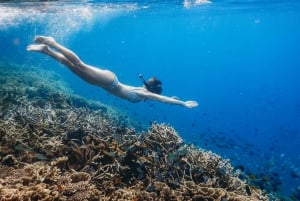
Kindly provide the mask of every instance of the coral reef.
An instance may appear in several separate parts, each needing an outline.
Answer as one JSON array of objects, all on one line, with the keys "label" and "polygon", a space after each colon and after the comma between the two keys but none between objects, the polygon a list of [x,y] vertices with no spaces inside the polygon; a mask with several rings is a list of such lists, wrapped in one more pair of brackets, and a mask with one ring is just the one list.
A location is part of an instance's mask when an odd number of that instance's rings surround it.
[{"label": "coral reef", "polygon": [[[139,124],[129,119],[124,115],[101,103],[89,101],[71,94],[55,74],[30,67],[1,63],[0,81],[1,85],[0,92],[0,200],[146,200],[183,200],[216,201],[247,201],[269,200],[263,191],[240,179],[238,174],[228,161],[213,153],[183,143],[177,132],[170,125],[154,123],[147,129],[141,132],[137,131]],[[47,79],[41,79],[40,75],[48,73]]]}]

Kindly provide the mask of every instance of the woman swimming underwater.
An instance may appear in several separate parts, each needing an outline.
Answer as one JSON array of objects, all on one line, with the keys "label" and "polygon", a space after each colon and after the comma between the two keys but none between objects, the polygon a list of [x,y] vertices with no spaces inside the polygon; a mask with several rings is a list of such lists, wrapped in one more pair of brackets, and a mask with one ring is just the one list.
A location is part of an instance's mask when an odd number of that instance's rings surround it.
[{"label": "woman swimming underwater", "polygon": [[[137,87],[126,85],[118,81],[117,77],[114,73],[110,71],[97,68],[83,63],[75,53],[59,44],[51,37],[37,36],[33,41],[38,44],[29,45],[27,48],[28,51],[33,51],[43,53],[50,56],[63,64],[68,67],[71,71],[90,84],[98,86],[104,89],[110,93],[116,96],[127,100],[134,103],[139,102],[145,100],[154,100],[167,103],[181,105],[190,108],[197,107],[198,103],[195,101],[182,101],[175,98],[161,95],[150,89],[151,87],[147,86],[147,84],[145,81],[143,87]],[[158,87],[160,87],[161,82],[149,82],[149,84],[154,83],[158,84]]]}]

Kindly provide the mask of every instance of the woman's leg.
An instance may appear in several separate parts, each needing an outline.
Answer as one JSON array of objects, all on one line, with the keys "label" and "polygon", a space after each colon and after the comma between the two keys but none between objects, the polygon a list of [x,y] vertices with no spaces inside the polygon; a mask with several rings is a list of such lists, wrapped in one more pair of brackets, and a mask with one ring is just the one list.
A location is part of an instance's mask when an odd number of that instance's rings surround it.
[{"label": "woman's leg", "polygon": [[78,68],[62,54],[54,51],[50,49],[47,45],[43,44],[35,44],[33,45],[29,45],[27,48],[28,51],[31,51],[43,53],[50,56],[66,66],[74,73],[80,77],[84,80],[91,84],[95,85],[97,83],[92,82],[89,78],[88,76],[81,72],[80,68]]},{"label": "woman's leg", "polygon": [[53,37],[36,36],[34,40],[34,42],[39,43],[41,43],[49,46],[54,48],[60,52],[62,54],[70,61],[75,65],[82,65],[83,63],[80,59],[75,53],[61,45],[56,42]]},{"label": "woman's leg", "polygon": [[[27,51],[34,51],[43,53],[48,55],[52,57],[65,65],[73,72],[88,83],[105,88],[109,88],[113,83],[115,79],[117,79],[114,73],[110,71],[97,68],[84,64],[75,53],[59,44],[55,42],[55,40],[51,37],[37,36],[34,41],[38,43],[43,43],[41,44],[27,46]],[[50,49],[49,47],[53,47],[55,49],[61,53],[59,53]]]},{"label": "woman's leg", "polygon": [[37,44],[39,45],[30,45],[27,47],[27,51],[33,51],[43,53],[48,55],[65,65],[71,69],[71,70],[74,69],[74,64],[70,61],[63,55],[57,52],[52,51],[47,45],[41,44]]}]

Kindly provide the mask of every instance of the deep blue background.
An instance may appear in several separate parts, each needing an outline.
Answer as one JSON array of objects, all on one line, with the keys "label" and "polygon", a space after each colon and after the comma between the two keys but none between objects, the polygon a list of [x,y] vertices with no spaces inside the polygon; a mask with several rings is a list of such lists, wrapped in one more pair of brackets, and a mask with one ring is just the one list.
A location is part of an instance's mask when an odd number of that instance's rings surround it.
[{"label": "deep blue background", "polygon": [[[170,123],[175,128],[187,143],[194,143],[228,158],[236,165],[243,165],[252,172],[278,173],[283,183],[282,188],[285,193],[300,185],[299,178],[293,178],[290,173],[294,172],[300,175],[300,158],[299,154],[300,140],[300,87],[299,83],[300,69],[300,4],[295,1],[267,1],[218,1],[208,4],[185,8],[181,2],[130,3],[122,1],[116,4],[98,3],[94,2],[78,4],[49,3],[19,4],[0,4],[0,60],[36,66],[41,68],[59,72],[75,94],[101,101],[122,111],[146,126],[153,121]],[[75,51],[86,63],[114,71],[121,82],[133,85],[141,85],[137,75],[140,71],[146,78],[155,76],[162,80],[165,95],[177,96],[185,100],[197,100],[200,106],[195,109],[187,109],[183,107],[148,101],[143,103],[133,104],[124,100],[120,100],[93,86],[87,84],[76,77],[60,64],[45,56],[39,54],[26,52],[26,46],[31,43],[35,35],[39,34],[53,36],[59,42]]]}]

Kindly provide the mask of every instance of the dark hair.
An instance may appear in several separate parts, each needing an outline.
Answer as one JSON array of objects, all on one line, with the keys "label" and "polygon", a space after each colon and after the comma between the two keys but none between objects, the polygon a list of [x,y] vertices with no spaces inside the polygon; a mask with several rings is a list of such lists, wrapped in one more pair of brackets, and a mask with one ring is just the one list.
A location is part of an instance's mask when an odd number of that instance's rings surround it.
[{"label": "dark hair", "polygon": [[162,82],[156,78],[155,77],[151,77],[153,78],[148,79],[147,84],[145,85],[147,89],[148,90],[153,93],[160,94],[162,93]]},{"label": "dark hair", "polygon": [[138,75],[141,80],[145,86],[147,90],[153,93],[160,94],[162,93],[162,82],[156,78],[154,77],[151,78],[146,82],[141,73],[138,74]]}]

